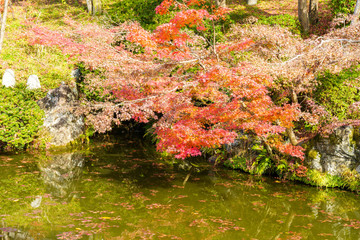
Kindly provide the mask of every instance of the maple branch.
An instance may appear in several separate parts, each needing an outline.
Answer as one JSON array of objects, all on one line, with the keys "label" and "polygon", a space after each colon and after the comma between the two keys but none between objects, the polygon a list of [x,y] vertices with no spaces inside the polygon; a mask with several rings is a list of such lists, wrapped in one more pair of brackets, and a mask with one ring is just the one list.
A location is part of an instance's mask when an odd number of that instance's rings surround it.
[{"label": "maple branch", "polygon": [[217,61],[219,61],[219,57],[216,50],[216,40],[215,25],[214,21],[212,18],[213,32],[213,51],[217,59]]},{"label": "maple branch", "polygon": [[[119,54],[119,56],[125,60],[127,60],[139,63],[148,64],[154,64],[154,61],[146,61],[140,60],[133,58],[130,57],[126,55],[124,57],[124,54],[120,51],[114,47],[112,46],[108,46],[117,53]],[[170,65],[185,64],[190,63],[198,61],[199,61],[199,63],[201,58],[197,56],[197,58],[181,61],[172,61],[160,64],[157,65],[160,67],[164,65],[167,65],[172,64]],[[119,59],[115,59],[113,60],[117,60]]]},{"label": "maple branch", "polygon": [[[345,42],[350,43],[360,43],[360,40],[344,39],[329,39],[327,40],[321,40],[320,44],[315,47],[309,51],[302,54],[297,55],[291,59],[281,63],[283,65],[284,65],[295,60],[300,57],[301,57],[318,49],[322,47],[323,44],[333,41],[340,41],[341,43]],[[317,39],[321,39],[323,37],[321,37]]]},{"label": "maple branch", "polygon": [[[101,109],[102,108],[110,107],[114,110],[117,106],[118,107],[122,106],[126,104],[130,104],[142,102],[147,100],[154,99],[163,95],[179,90],[180,86],[178,86],[172,89],[161,93],[157,95],[141,98],[133,100],[121,101],[123,102],[110,106],[105,106],[105,104],[104,103],[100,104],[90,105],[89,107]],[[197,82],[190,82],[186,84],[180,87],[182,89],[193,86],[193,87],[197,85]]]},{"label": "maple branch", "polygon": [[201,59],[205,58],[207,57],[200,57],[195,53],[192,52],[192,54],[196,56],[197,58],[196,59],[198,60],[198,64],[205,70],[207,70],[207,69],[203,64],[201,61]]}]

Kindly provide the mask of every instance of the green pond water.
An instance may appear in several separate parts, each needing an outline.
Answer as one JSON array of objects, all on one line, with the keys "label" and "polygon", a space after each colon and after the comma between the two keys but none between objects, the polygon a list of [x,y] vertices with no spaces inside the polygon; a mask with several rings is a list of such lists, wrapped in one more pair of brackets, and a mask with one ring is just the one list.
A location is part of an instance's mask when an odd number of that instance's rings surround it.
[{"label": "green pond water", "polygon": [[0,156],[0,239],[360,239],[360,199],[358,194],[337,189],[322,189],[265,177],[256,177],[235,171],[204,165],[200,171],[193,171],[184,186],[184,180],[189,172],[183,169],[177,164],[170,164],[155,153],[153,147],[138,138],[123,138],[115,142],[103,144],[86,151],[63,153],[50,153],[34,156],[29,154]]}]

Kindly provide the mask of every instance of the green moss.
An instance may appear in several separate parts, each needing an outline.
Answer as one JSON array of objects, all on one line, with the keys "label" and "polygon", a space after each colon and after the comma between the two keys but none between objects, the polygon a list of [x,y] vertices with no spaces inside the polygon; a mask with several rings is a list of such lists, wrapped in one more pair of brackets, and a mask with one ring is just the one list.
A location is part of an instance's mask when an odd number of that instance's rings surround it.
[{"label": "green moss", "polygon": [[48,149],[48,150],[58,152],[64,152],[78,150],[85,150],[89,148],[90,141],[90,137],[86,135],[86,133],[79,135],[76,139],[70,142],[65,145],[61,146],[50,146]]},{"label": "green moss", "polygon": [[293,33],[299,35],[301,34],[301,29],[300,24],[297,17],[292,15],[286,14],[281,14],[281,15],[261,16],[259,18],[258,24],[267,25],[272,25],[270,26],[277,25],[278,25],[284,28],[286,28]]},{"label": "green moss", "polygon": [[338,74],[333,74],[326,72],[318,76],[317,80],[319,85],[314,93],[315,100],[320,104],[325,107],[327,111],[340,120],[349,119],[358,119],[360,115],[359,116],[359,112],[350,112],[349,108],[352,103],[360,101],[360,92],[358,89],[360,86],[360,82],[357,80],[360,76],[360,65],[344,70]]},{"label": "green moss", "polygon": [[352,130],[351,134],[349,136],[350,145],[355,146],[356,146],[356,141],[354,137],[355,133],[355,130]]},{"label": "green moss", "polygon": [[[268,174],[278,177],[301,182],[314,186],[320,187],[333,188],[337,187],[338,188],[347,189],[353,191],[360,191],[360,174],[355,170],[350,171],[349,169],[345,170],[341,176],[332,175],[312,169],[308,169],[301,164],[297,163],[289,163],[287,159],[282,159],[276,164],[267,157],[260,154],[256,159],[252,161],[244,157],[236,156],[224,162],[224,165],[229,168],[243,171],[248,173],[257,175]],[[312,149],[307,153],[310,159],[315,159],[320,155],[316,150]]]},{"label": "green moss", "polygon": [[292,180],[303,182],[310,185],[320,187],[329,187],[333,188],[336,187],[344,189],[348,189],[352,191],[360,191],[360,175],[354,170],[352,171],[348,170],[344,171],[343,176],[337,176],[331,175],[327,173],[323,173],[319,171],[311,169],[312,170],[308,170],[305,177],[299,177],[295,175],[297,174],[293,174],[288,178]]},{"label": "green moss", "polygon": [[255,11],[249,11],[242,9],[236,9],[229,14],[230,20],[234,23],[242,22],[246,23],[246,19],[252,16],[255,16],[258,20],[256,24],[266,25],[275,26],[273,25],[278,25],[284,28],[286,28],[293,33],[299,35],[301,34],[301,27],[297,17],[289,14],[273,15],[264,15],[264,14],[260,12],[256,12],[254,8]]},{"label": "green moss", "polygon": [[354,146],[359,146],[360,144],[360,127],[354,127],[353,136],[353,140]]},{"label": "green moss", "polygon": [[314,149],[312,149],[308,152],[307,156],[311,159],[316,159],[319,155],[320,157],[320,153]]}]

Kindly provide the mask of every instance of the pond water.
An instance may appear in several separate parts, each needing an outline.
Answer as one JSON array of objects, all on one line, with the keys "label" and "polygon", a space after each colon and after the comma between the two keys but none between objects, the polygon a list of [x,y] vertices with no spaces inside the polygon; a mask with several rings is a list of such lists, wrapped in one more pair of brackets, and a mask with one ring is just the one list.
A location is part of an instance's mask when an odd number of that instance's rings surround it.
[{"label": "pond water", "polygon": [[34,157],[28,154],[0,156],[0,239],[236,239],[360,239],[360,199],[358,194],[335,189],[322,189],[264,177],[257,177],[238,172],[211,166],[203,166],[200,171],[192,171],[186,183],[183,182],[190,172],[168,162],[155,153],[153,147],[140,139],[133,137],[129,139],[124,137],[115,142],[103,144],[87,151],[64,153],[49,153]]}]

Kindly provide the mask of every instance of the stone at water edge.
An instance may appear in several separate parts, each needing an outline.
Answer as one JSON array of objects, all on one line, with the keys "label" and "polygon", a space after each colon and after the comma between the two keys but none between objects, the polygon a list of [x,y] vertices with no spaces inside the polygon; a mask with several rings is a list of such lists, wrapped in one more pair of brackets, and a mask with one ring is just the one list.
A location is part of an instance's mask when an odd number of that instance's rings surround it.
[{"label": "stone at water edge", "polygon": [[31,90],[41,88],[40,82],[38,76],[36,75],[30,75],[27,81],[27,89]]},{"label": "stone at water edge", "polygon": [[49,91],[46,97],[38,101],[38,105],[43,109],[45,113],[45,117],[43,125],[45,130],[47,134],[51,139],[48,143],[52,146],[64,146],[69,143],[75,140],[84,133],[85,127],[84,120],[84,116],[79,116],[74,113],[74,105],[76,105],[77,97],[75,93],[70,89],[70,87],[62,83],[60,87]]},{"label": "stone at water edge", "polygon": [[10,69],[6,69],[3,75],[2,81],[2,85],[6,87],[14,87],[15,85],[15,76],[14,71]]},{"label": "stone at water edge", "polygon": [[342,176],[346,171],[353,170],[360,171],[360,143],[358,138],[358,134],[359,128],[355,128],[351,126],[344,126],[334,129],[332,134],[328,137],[323,137],[319,136],[309,142],[310,147],[309,147],[307,152],[306,161],[310,168],[333,175]]}]

